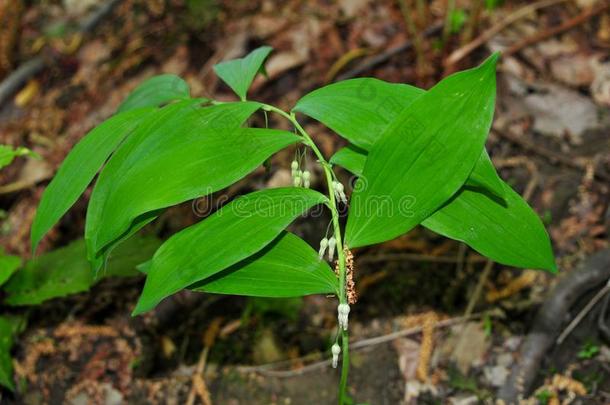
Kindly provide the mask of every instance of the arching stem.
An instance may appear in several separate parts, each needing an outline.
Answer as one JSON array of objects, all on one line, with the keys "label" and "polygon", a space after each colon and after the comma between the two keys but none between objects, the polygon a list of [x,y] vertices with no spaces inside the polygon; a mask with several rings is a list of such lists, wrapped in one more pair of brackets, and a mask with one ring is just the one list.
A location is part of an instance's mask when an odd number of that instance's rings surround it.
[{"label": "arching stem", "polygon": [[[345,257],[336,199],[334,185],[334,176],[332,170],[332,166],[328,163],[311,137],[300,124],[297,120],[294,113],[287,113],[271,105],[264,104],[263,110],[268,111],[273,111],[289,120],[303,138],[303,143],[310,147],[324,170],[328,191],[328,195],[330,203],[329,208],[331,212],[334,235],[336,240],[339,274],[339,304],[347,304]],[[341,330],[342,361],[341,370],[341,376],[339,390],[339,405],[345,405],[347,398],[347,383],[349,367],[349,337],[348,330]]]}]

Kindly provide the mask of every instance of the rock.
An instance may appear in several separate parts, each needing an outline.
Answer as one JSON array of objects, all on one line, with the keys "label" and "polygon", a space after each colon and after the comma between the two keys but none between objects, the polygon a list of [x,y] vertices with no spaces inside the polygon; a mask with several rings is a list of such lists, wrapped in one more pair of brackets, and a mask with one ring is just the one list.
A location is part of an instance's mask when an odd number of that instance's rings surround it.
[{"label": "rock", "polygon": [[595,102],[603,106],[610,107],[610,62],[600,63],[596,61],[593,64],[594,78],[591,84],[590,89],[593,98]]},{"label": "rock", "polygon": [[475,405],[480,403],[480,402],[477,396],[472,394],[465,394],[452,398],[449,399],[449,403],[452,405]]},{"label": "rock", "polygon": [[[100,396],[92,396],[84,390],[77,394],[73,399],[68,402],[72,405],[86,405],[96,403],[101,403],[101,405],[121,405],[124,401],[123,395],[111,385],[107,383],[96,383],[96,387],[95,392],[100,394]],[[103,402],[100,402],[100,398],[103,398]]]},{"label": "rock", "polygon": [[586,56],[577,54],[578,55],[569,55],[563,56],[551,61],[550,66],[552,75],[558,80],[570,86],[578,87],[581,86],[588,86],[594,81],[594,72],[592,60],[591,58]]},{"label": "rock", "polygon": [[504,366],[499,365],[491,367],[486,367],[483,369],[485,378],[489,384],[495,387],[499,387],[503,385],[507,379],[510,373],[509,369]]},{"label": "rock", "polygon": [[576,144],[580,144],[585,131],[598,128],[601,124],[597,107],[590,99],[573,90],[550,84],[544,84],[537,89],[538,91],[524,97],[524,103],[530,112],[531,116],[535,117],[534,130],[544,135],[562,137],[567,133],[572,137],[572,141]]}]

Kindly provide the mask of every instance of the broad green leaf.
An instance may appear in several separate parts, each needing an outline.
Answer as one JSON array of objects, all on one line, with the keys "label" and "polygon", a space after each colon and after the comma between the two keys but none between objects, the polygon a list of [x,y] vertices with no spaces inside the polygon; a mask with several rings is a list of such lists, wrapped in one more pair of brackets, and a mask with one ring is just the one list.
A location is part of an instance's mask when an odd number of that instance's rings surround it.
[{"label": "broad green leaf", "polygon": [[4,145],[0,145],[0,169],[7,166],[12,163],[15,157],[24,156],[31,156],[36,158],[40,158],[40,156],[34,152],[25,147],[21,147],[13,148],[12,146]]},{"label": "broad green leaf", "polygon": [[[95,279],[87,258],[84,240],[78,240],[66,246],[46,254],[41,255],[26,263],[24,267],[16,273],[5,286],[8,296],[5,302],[12,306],[36,305],[50,299],[86,291],[100,279]],[[119,246],[110,254],[105,272],[102,277],[117,276],[131,276],[137,274],[136,265],[150,259],[161,243],[156,237],[136,237]]]},{"label": "broad green leaf", "polygon": [[123,112],[144,107],[158,107],[175,100],[189,99],[190,94],[189,85],[181,78],[173,74],[162,74],[148,79],[140,84],[120,105],[117,112]]},{"label": "broad green leaf", "polygon": [[164,298],[224,270],[261,250],[280,234],[297,216],[301,215],[313,206],[327,202],[326,197],[315,191],[303,188],[279,188],[259,191],[241,197],[228,204],[206,219],[176,234],[163,244],[153,257],[144,288],[133,314],[137,315],[153,308]]},{"label": "broad green leaf", "polygon": [[[521,197],[509,188],[503,181],[501,184],[505,189],[502,200],[477,188],[466,187],[461,190],[422,223],[424,227],[450,238],[465,242],[474,249],[500,263],[520,267],[545,269],[551,271],[555,270],[549,238],[538,217]],[[331,163],[338,164],[356,175],[360,176],[367,156],[352,145],[339,151],[331,158]],[[515,236],[513,229],[519,230],[519,234]]]},{"label": "broad green leaf", "polygon": [[130,111],[113,116],[92,130],[79,142],[74,147],[63,162],[55,176],[46,189],[39,205],[32,225],[31,234],[32,251],[35,252],[37,246],[41,239],[68,210],[85,190],[87,186],[110,155],[125,138],[139,125],[154,114],[155,109],[151,108]]},{"label": "broad green leaf", "polygon": [[254,255],[206,279],[195,284],[188,288],[198,291],[213,293],[266,297],[293,297],[313,294],[330,293],[338,294],[338,280],[334,272],[325,261],[319,259],[317,253],[303,240],[291,233],[283,232],[278,238]]},{"label": "broad green leaf", "polygon": [[524,268],[544,269],[553,272],[557,271],[549,238],[540,218],[518,194],[504,183],[506,191],[504,203],[483,192],[467,188],[463,188],[440,209],[423,221],[422,225],[441,235],[464,242],[480,253],[499,263]]},{"label": "broad green leaf", "polygon": [[[503,183],[499,178],[485,149],[480,156],[465,184],[467,186],[478,188],[488,191],[501,198],[504,198],[504,188]],[[330,158],[330,163],[340,166],[352,173],[358,176],[362,175],[368,154],[367,152],[353,145],[348,145],[337,152]]]},{"label": "broad green leaf", "polygon": [[[293,110],[307,115],[321,122],[338,134],[352,142],[355,147],[350,146],[337,152],[330,162],[345,168],[355,174],[360,175],[363,169],[366,155],[373,145],[381,136],[389,124],[394,119],[415,100],[427,92],[416,87],[369,78],[358,78],[331,84],[311,92],[298,101]],[[489,158],[487,152],[483,150],[480,157],[467,180],[466,185],[484,188],[501,197],[504,190],[500,179]]]},{"label": "broad green leaf", "polygon": [[246,100],[247,92],[257,73],[264,70],[263,65],[264,61],[272,50],[272,47],[264,46],[256,49],[247,55],[246,57],[222,62],[214,66],[215,73],[239,96],[242,101]]},{"label": "broad green leaf", "polygon": [[18,256],[9,255],[5,254],[2,248],[0,246],[0,286],[4,284],[15,272],[20,267],[22,263],[22,259]]},{"label": "broad green leaf", "polygon": [[356,78],[334,83],[315,90],[301,98],[294,107],[293,111],[302,113],[321,122],[326,126],[355,145],[368,151],[379,138],[384,129],[406,108],[426,92],[416,87],[404,84],[386,82],[372,78]]},{"label": "broad green leaf", "polygon": [[275,152],[300,140],[295,134],[285,131],[266,129],[244,128],[239,126],[261,105],[249,102],[237,102],[202,108],[192,106],[178,107],[153,122],[151,126],[143,126],[120,147],[101,173],[90,200],[85,233],[91,260],[105,247],[128,231],[134,220],[145,214],[214,192],[228,186],[248,174]]},{"label": "broad green leaf", "polygon": [[[537,268],[555,271],[554,259],[547,234],[538,217],[521,197],[512,190],[503,181],[501,186],[505,188],[503,200],[471,187],[465,187],[429,217],[421,223],[424,227],[450,238],[464,242],[482,254],[500,263],[518,267]],[[331,163],[338,164],[356,175],[361,175],[367,155],[352,145],[339,151],[331,158]],[[518,230],[518,235],[513,231]]]},{"label": "broad green leaf", "polygon": [[12,358],[10,353],[17,335],[23,330],[25,322],[23,318],[12,316],[0,316],[0,385],[12,391],[15,389],[13,377],[13,367]]},{"label": "broad green leaf", "polygon": [[482,151],[493,118],[495,95],[495,68],[498,55],[494,55],[477,68],[457,73],[446,78],[412,103],[391,123],[370,150],[362,175],[358,180],[351,200],[346,230],[346,244],[352,248],[386,241],[407,232],[428,217],[450,198],[463,185],[476,163]]},{"label": "broad green leaf", "polygon": [[331,164],[340,166],[357,176],[361,176],[365,165],[368,154],[366,151],[353,145],[348,145],[335,153],[330,159]]}]

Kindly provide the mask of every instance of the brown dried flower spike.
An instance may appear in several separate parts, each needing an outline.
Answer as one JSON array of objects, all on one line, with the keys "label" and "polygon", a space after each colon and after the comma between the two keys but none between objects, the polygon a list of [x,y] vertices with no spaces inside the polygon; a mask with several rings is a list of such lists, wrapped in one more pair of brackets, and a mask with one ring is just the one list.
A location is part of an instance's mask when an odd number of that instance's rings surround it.
[{"label": "brown dried flower spike", "polygon": [[[352,253],[348,247],[344,247],[343,251],[344,251],[346,271],[346,292],[349,304],[351,305],[357,303],[357,293],[355,288],[354,275],[354,257]],[[335,267],[335,272],[339,277],[339,265],[337,260]]]}]

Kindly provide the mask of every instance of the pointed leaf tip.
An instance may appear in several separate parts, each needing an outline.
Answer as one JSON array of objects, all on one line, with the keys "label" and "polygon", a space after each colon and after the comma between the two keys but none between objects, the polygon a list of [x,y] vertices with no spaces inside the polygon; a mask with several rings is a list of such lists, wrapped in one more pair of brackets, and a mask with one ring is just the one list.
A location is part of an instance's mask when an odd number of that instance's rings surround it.
[{"label": "pointed leaf tip", "polygon": [[253,81],[257,73],[262,72],[266,72],[264,68],[264,62],[273,49],[267,45],[254,50],[244,57],[219,63],[212,68],[221,80],[227,84],[239,97],[242,101],[246,100],[247,92]]},{"label": "pointed leaf tip", "polygon": [[495,70],[497,63],[501,56],[501,52],[497,51],[493,53],[482,63],[482,66],[491,66]]}]

